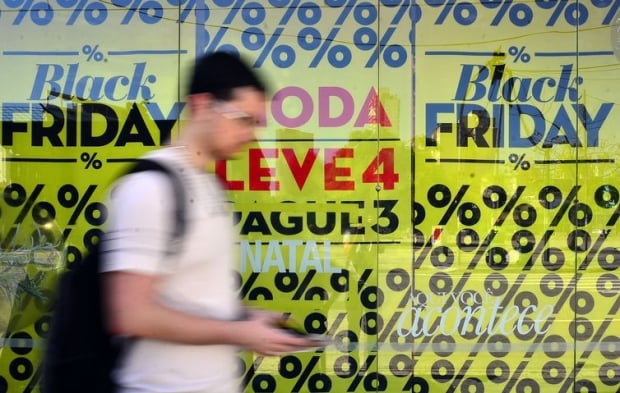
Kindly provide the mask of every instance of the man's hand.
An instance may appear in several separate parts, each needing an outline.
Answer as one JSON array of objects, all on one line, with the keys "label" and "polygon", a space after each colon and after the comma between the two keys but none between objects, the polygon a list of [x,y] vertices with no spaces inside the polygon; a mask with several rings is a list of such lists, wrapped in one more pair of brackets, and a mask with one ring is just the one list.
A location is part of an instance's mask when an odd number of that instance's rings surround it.
[{"label": "man's hand", "polygon": [[262,355],[271,356],[276,356],[288,353],[320,347],[321,343],[315,341],[309,338],[299,335],[294,334],[279,327],[282,322],[286,320],[286,316],[281,314],[262,310],[248,309],[248,320],[240,321],[238,328],[243,336],[240,339],[240,344],[247,349]]}]

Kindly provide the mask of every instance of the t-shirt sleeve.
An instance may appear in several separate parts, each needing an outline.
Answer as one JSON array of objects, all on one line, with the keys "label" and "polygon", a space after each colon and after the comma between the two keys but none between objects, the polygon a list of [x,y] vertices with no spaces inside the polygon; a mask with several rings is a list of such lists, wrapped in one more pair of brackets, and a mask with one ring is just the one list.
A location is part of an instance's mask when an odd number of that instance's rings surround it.
[{"label": "t-shirt sleeve", "polygon": [[173,214],[174,210],[174,194],[170,180],[164,173],[149,171],[127,175],[121,178],[111,191],[109,198],[109,213],[106,231],[101,240],[101,250],[103,254],[101,271],[126,271],[138,273],[155,274],[167,270],[164,261],[174,228]]}]

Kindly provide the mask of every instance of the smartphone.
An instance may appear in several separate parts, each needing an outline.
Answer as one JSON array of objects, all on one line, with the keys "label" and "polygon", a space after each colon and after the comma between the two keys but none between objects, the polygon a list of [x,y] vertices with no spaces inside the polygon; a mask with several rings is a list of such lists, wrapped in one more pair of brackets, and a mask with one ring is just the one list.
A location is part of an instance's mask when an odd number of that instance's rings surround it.
[{"label": "smartphone", "polygon": [[301,337],[303,337],[318,344],[326,345],[328,341],[326,337],[322,335],[318,334],[312,334],[307,332],[304,328],[298,321],[293,318],[278,320],[277,327],[291,334]]}]

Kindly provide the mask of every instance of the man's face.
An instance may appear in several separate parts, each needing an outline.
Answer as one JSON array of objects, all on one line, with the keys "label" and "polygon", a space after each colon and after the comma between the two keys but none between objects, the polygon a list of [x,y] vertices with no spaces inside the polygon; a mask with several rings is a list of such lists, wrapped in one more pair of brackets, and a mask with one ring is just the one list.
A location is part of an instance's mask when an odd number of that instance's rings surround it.
[{"label": "man's face", "polygon": [[236,88],[234,92],[233,99],[229,101],[211,100],[208,107],[210,122],[206,137],[209,151],[213,159],[218,160],[230,159],[249,143],[255,140],[255,130],[259,120],[264,114],[265,98],[264,93],[252,88]]}]

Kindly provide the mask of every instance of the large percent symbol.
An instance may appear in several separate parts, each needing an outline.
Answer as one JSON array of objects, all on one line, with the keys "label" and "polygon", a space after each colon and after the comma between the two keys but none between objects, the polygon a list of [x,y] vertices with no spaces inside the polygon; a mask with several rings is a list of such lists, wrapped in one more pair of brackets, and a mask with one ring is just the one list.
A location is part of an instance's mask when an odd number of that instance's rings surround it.
[{"label": "large percent symbol", "polygon": [[351,368],[351,371],[356,371],[350,375],[355,375],[349,386],[346,392],[353,392],[357,391],[360,384],[363,380],[364,391],[369,392],[382,392],[387,391],[388,385],[387,378],[381,373],[377,371],[370,371],[377,356],[377,355],[372,354],[367,356],[364,362],[358,370],[356,366]]},{"label": "large percent symbol", "polygon": [[490,25],[493,26],[497,26],[502,23],[507,13],[511,23],[515,26],[523,27],[529,25],[533,19],[533,12],[530,6],[524,3],[517,3],[512,0],[481,0],[481,5],[489,9],[497,9],[495,16]]},{"label": "large percent symbol", "polygon": [[[471,244],[471,248],[465,251],[477,250],[467,269],[469,271],[473,270],[481,256],[486,252],[494,237],[497,232],[497,228],[502,226],[511,211],[516,211],[515,207],[526,186],[519,186],[509,199],[506,192],[501,186],[493,185],[487,188],[483,193],[483,201],[487,207],[495,209],[502,208],[502,211],[495,221],[494,227],[480,244],[477,234]],[[431,290],[436,294],[440,291],[445,291],[445,288],[452,288],[450,291],[457,293],[461,291],[470,276],[466,273],[453,285],[451,276],[441,272],[439,272],[432,276],[435,280]],[[503,255],[500,248],[493,248],[488,250],[487,257],[487,262],[492,268],[497,261],[494,260],[495,255]],[[455,201],[460,202],[459,194],[464,194],[463,187],[454,199],[448,198],[453,205]],[[422,341],[420,352],[428,345],[429,338],[425,336]],[[436,318],[431,327],[431,331],[439,324],[440,320]],[[450,298],[443,307],[450,307],[454,299]],[[415,299],[423,295],[417,294],[413,291],[413,298]],[[447,205],[444,199],[440,198],[442,202],[438,205]],[[453,214],[448,211],[444,214],[444,218],[449,218],[448,213]],[[429,201],[433,204],[433,200],[429,195]],[[458,247],[465,247],[462,244]]]},{"label": "large percent symbol", "polygon": [[55,220],[56,212],[53,206],[49,202],[43,201],[37,201],[41,193],[44,188],[44,184],[36,184],[30,195],[21,184],[11,183],[3,190],[3,199],[8,206],[15,207],[21,207],[17,216],[13,222],[12,227],[2,243],[2,249],[8,249],[10,244],[17,241],[16,235],[18,234],[19,227],[24,221],[29,212],[36,224],[43,226]]},{"label": "large percent symbol", "polygon": [[577,194],[581,186],[577,185],[572,187],[566,198],[564,198],[560,189],[554,186],[546,186],[542,188],[539,194],[539,201],[542,207],[549,210],[557,209],[556,213],[548,226],[549,227],[543,234],[540,241],[535,245],[534,250],[524,266],[523,270],[530,270],[533,266],[537,258],[543,253],[544,249],[559,223],[569,209],[569,208],[577,198]]},{"label": "large percent symbol", "polygon": [[[168,0],[168,3],[175,7],[179,7],[180,12],[179,16],[178,23],[184,23],[192,12],[196,10],[196,0]],[[206,8],[205,6],[202,10],[204,11]],[[183,6],[182,8],[181,10],[181,6]]]},{"label": "large percent symbol", "polygon": [[[349,330],[338,331],[339,327],[347,317],[347,313],[340,313],[328,329],[327,336],[332,337],[337,350],[344,353],[334,361],[333,370],[338,377],[346,379],[353,377],[347,392],[354,392],[363,380],[364,391],[386,391],[387,387],[387,380],[384,375],[377,372],[368,372],[377,356],[371,355],[367,357],[363,365],[360,367],[355,357],[351,355],[352,352],[361,353],[367,352],[364,348],[360,351],[359,345],[355,345],[355,342],[359,344],[358,337],[353,331]],[[313,316],[311,314],[306,320],[308,325],[308,319]]]},{"label": "large percent symbol", "polygon": [[425,0],[426,4],[432,7],[437,8],[441,7],[441,10],[435,22],[436,25],[440,25],[444,23],[448,16],[451,14],[456,22],[465,26],[473,24],[477,18],[477,11],[474,5],[468,2],[457,3],[459,0]]},{"label": "large percent symbol", "polygon": [[263,23],[266,17],[266,13],[264,7],[259,3],[251,2],[244,6],[242,12],[242,19],[247,23],[252,26],[243,31],[241,39],[242,43],[247,49],[255,51],[260,51],[254,64],[254,67],[261,67],[269,56],[273,63],[280,68],[287,68],[294,64],[296,57],[294,49],[292,46],[285,44],[276,45],[290,20],[292,16],[299,7],[300,0],[293,0],[291,1],[286,1],[270,2],[277,8],[281,8],[286,7],[286,10],[278,23],[278,26],[270,36],[269,40],[266,39],[264,30],[257,26],[264,24]]},{"label": "large percent symbol", "polygon": [[71,184],[65,184],[59,188],[57,195],[57,199],[60,205],[66,208],[73,208],[72,213],[67,223],[68,227],[75,225],[79,217],[83,215],[89,225],[96,226],[102,225],[107,220],[107,208],[102,203],[90,201],[98,185],[90,184],[82,195],[75,186]]},{"label": "large percent symbol", "polygon": [[[313,371],[321,355],[314,355],[309,363],[304,367],[301,361],[294,356],[285,357],[281,360],[279,369],[282,376],[288,379],[296,379],[295,384],[291,391],[294,392],[306,391],[319,392],[327,392],[331,391],[331,379],[326,375],[322,373],[314,373]],[[303,323],[303,327],[308,334],[324,335],[328,340],[335,336],[335,334],[346,317],[348,313],[340,312],[329,326],[325,315],[319,312],[313,312],[304,318]],[[243,387],[247,387],[251,379],[253,391],[263,393],[270,393],[276,391],[277,386],[275,378],[271,375],[267,374],[254,374],[254,370],[258,368],[263,359],[261,356],[257,356],[252,367],[245,371]],[[323,352],[322,348],[317,348],[316,352]],[[341,285],[341,280],[337,278],[338,285]],[[303,388],[307,383],[309,390]],[[338,345],[335,337],[333,342]]]},{"label": "large percent symbol", "polygon": [[[307,391],[316,392],[328,392],[332,391],[332,383],[330,377],[323,373],[317,373],[313,371],[321,356],[320,354],[313,355],[308,364],[304,366],[300,359],[292,355],[283,357],[280,362],[279,370],[282,377],[295,380],[295,384],[291,390],[293,392],[303,392]],[[319,312],[313,312],[304,318],[303,323],[303,327],[308,334],[324,335],[327,340],[333,337],[347,315],[347,313],[339,313],[329,327],[325,315]],[[252,388],[254,392],[269,393],[276,391],[276,382],[272,375],[261,374],[255,375],[253,370],[258,368],[262,361],[262,357],[258,356],[254,362],[253,367],[251,367],[245,372],[244,381],[244,386],[248,385],[252,378]],[[316,352],[323,352],[322,348],[317,348]],[[303,387],[307,385],[308,389]]]},{"label": "large percent symbol", "polygon": [[[314,4],[309,6],[300,7],[297,13],[299,21],[306,26],[300,30],[297,35],[297,43],[300,48],[306,51],[318,51],[311,61],[311,67],[316,67],[327,53],[328,59],[333,66],[337,68],[342,68],[349,64],[351,60],[351,53],[348,48],[340,44],[332,46],[333,41],[336,37],[339,31],[339,27],[335,26],[328,34],[325,38],[320,30],[315,26],[321,19],[322,11],[318,5]],[[338,19],[344,21],[350,11],[344,1],[337,2],[336,1],[327,2],[329,7],[345,7]]]},{"label": "large percent symbol", "polygon": [[609,10],[602,21],[601,25],[608,25],[614,22],[614,21],[618,16],[618,12],[620,8],[620,0],[591,0],[593,5],[598,8],[609,8]]},{"label": "large percent symbol", "polygon": [[44,1],[35,2],[34,0],[4,0],[4,2],[8,8],[15,9],[19,9],[13,21],[12,25],[20,25],[26,16],[29,15],[33,23],[40,26],[48,25],[53,20],[54,12],[48,2]]},{"label": "large percent symbol", "polygon": [[126,9],[125,15],[121,22],[121,24],[125,25],[130,23],[135,13],[138,12],[140,20],[147,24],[155,24],[161,21],[163,14],[163,6],[158,2],[154,0],[112,0],[112,4],[117,7]]},{"label": "large percent symbol", "polygon": [[[393,35],[400,22],[410,9],[410,0],[403,0],[390,23],[390,27],[385,30],[380,40],[375,29],[371,27],[361,27],[355,31],[353,38],[355,46],[359,49],[372,52],[365,65],[366,68],[370,68],[376,65],[380,55],[383,55],[384,62],[389,66],[396,68],[402,66],[406,61],[408,56],[407,51],[402,45],[390,44]],[[364,26],[368,26],[375,23],[378,18],[378,11],[375,5],[367,3],[357,4],[354,10],[354,17],[357,22]]]},{"label": "large percent symbol", "polygon": [[[390,326],[385,328],[382,337],[386,337],[390,330],[393,330],[390,336],[390,345],[394,351],[403,352],[407,354],[397,354],[390,359],[389,367],[390,371],[394,376],[401,377],[410,377],[402,391],[418,391],[405,387],[412,383],[414,363],[411,357],[410,352],[414,342],[412,336],[401,331],[402,328],[401,323],[408,323],[412,321],[403,321],[403,309],[410,310],[414,305],[414,299],[418,298],[423,294],[418,290],[413,290],[413,276],[412,272],[402,268],[396,268],[389,271],[385,278],[386,285],[392,294],[397,294],[402,293],[403,295],[397,306],[398,310],[394,312],[388,324]],[[411,315],[408,312],[404,315]]]},{"label": "large percent symbol", "polygon": [[64,8],[73,10],[67,20],[66,25],[74,25],[81,15],[89,25],[100,25],[106,21],[108,14],[108,10],[104,3],[97,0],[93,1],[89,0],[57,0],[59,5]]},{"label": "large percent symbol", "polygon": [[[287,356],[282,359],[279,366],[281,376],[288,379],[295,379],[295,385],[292,387],[291,392],[303,392],[307,391],[316,392],[328,392],[332,391],[332,382],[329,376],[323,373],[314,372],[314,369],[318,362],[321,356],[318,354],[312,356],[308,363],[304,366],[302,362],[295,356]],[[337,332],[344,319],[346,319],[347,313],[339,313],[329,326],[326,316],[319,312],[313,312],[303,319],[304,329],[311,334],[325,335],[328,339],[332,337],[336,346],[340,346],[338,340]],[[307,385],[307,390],[303,387]]]},{"label": "large percent symbol", "polygon": [[224,1],[215,2],[218,7],[229,7],[229,10],[224,19],[219,25],[218,29],[213,37],[205,30],[206,40],[208,44],[205,49],[205,53],[211,53],[218,50],[231,52],[232,53],[239,53],[238,49],[234,46],[229,44],[220,45],[225,35],[237,21],[235,19],[241,10],[246,0],[228,0]]},{"label": "large percent symbol", "polygon": [[433,233],[424,245],[414,263],[414,268],[419,267],[430,251],[433,245],[433,240],[435,236],[439,236],[442,230],[441,227],[447,224],[456,211],[460,223],[467,226],[475,225],[479,220],[481,216],[480,208],[476,204],[469,202],[461,203],[465,194],[469,188],[469,185],[461,185],[453,199],[452,194],[447,185],[437,184],[430,187],[427,193],[427,199],[433,208],[447,208],[437,225],[439,234]]},{"label": "large percent symbol", "polygon": [[[377,336],[376,342],[365,350],[376,351],[381,351],[385,344],[389,343],[392,350],[410,352],[413,338],[409,335],[403,337],[399,333],[398,325],[403,312],[397,309],[386,323],[375,311],[368,312],[363,315],[359,325],[366,334]],[[356,391],[363,379],[364,391],[387,391],[387,379],[383,374],[376,372],[367,372],[375,358],[371,356],[367,357],[361,368],[361,374],[355,359],[349,355],[340,357],[336,362],[335,371],[340,377],[355,377],[349,385],[348,391]],[[403,297],[398,305],[399,309],[411,307],[411,273],[400,267],[389,271],[385,278],[385,282],[391,294],[403,293]],[[382,291],[377,291],[377,286],[366,286],[373,269],[367,269],[362,272],[358,285],[358,290],[363,305],[368,308],[378,309],[383,305],[384,296]],[[399,354],[391,358],[389,366],[390,372],[394,375],[400,377],[411,375],[413,365],[410,355]]]},{"label": "large percent symbol", "polygon": [[274,280],[275,287],[280,291],[285,293],[289,293],[293,292],[292,300],[314,300],[316,296],[321,301],[328,300],[329,295],[325,289],[318,286],[310,287],[311,282],[316,274],[316,270],[312,269],[307,272],[301,282],[299,279],[300,275],[296,273],[284,272],[280,272],[275,275]]},{"label": "large percent symbol", "polygon": [[[273,295],[270,289],[266,287],[262,286],[254,286],[257,280],[260,276],[260,273],[256,272],[252,272],[248,278],[243,282],[241,289],[241,294],[242,298],[246,298],[251,301],[255,301],[260,299],[267,300],[273,300]],[[243,281],[240,273],[238,283]]]},{"label": "large percent symbol", "polygon": [[[465,229],[459,232],[457,239],[458,246],[461,251],[473,251],[479,243],[480,244],[475,253],[467,269],[473,270],[476,266],[481,256],[486,252],[486,261],[488,266],[496,270],[505,268],[508,263],[508,252],[502,247],[496,247],[488,248],[497,233],[497,228],[501,227],[511,212],[515,213],[515,210],[526,209],[528,205],[515,208],[526,187],[519,185],[509,198],[505,189],[498,185],[492,185],[483,190],[483,202],[488,208],[495,209],[503,208],[501,212],[494,222],[493,227],[481,243],[476,232]],[[513,245],[516,244],[524,249],[527,246],[520,244],[513,236]]]},{"label": "large percent symbol", "polygon": [[586,23],[589,15],[588,10],[584,4],[580,2],[574,2],[566,0],[536,0],[535,2],[538,7],[544,9],[551,9],[553,10],[545,25],[550,26],[554,26],[563,14],[565,22],[572,26],[580,26]]},{"label": "large percent symbol", "polygon": [[316,68],[327,55],[330,65],[336,68],[343,68],[350,64],[352,56],[351,51],[348,47],[342,44],[333,44],[339,34],[340,30],[347,20],[357,0],[350,0],[346,1],[340,0],[326,0],[326,4],[331,8],[342,8],[342,9],[332,28],[323,40],[321,45],[317,47],[318,49],[311,61],[309,65],[310,68]]},{"label": "large percent symbol", "polygon": [[256,355],[252,364],[247,367],[245,362],[243,362],[242,367],[243,367],[242,372],[243,376],[242,381],[242,388],[245,392],[251,381],[251,391],[258,393],[268,393],[275,392],[277,388],[277,381],[273,375],[264,373],[254,373],[259,368],[264,359],[264,357],[260,355]]},{"label": "large percent symbol", "polygon": [[[303,392],[307,391],[314,392],[331,392],[332,386],[332,382],[329,376],[323,373],[317,372],[313,372],[321,357],[320,355],[313,355],[305,366],[300,359],[292,354],[284,357],[280,360],[279,372],[281,376],[287,379],[294,379],[295,383],[290,392]],[[304,388],[306,384],[308,388]]]},{"label": "large percent symbol", "polygon": [[[373,272],[373,269],[365,269],[362,273],[358,282],[358,292],[362,306],[369,310],[362,315],[359,324],[361,329],[366,335],[376,336],[376,340],[371,350],[378,350],[380,346],[388,342],[398,344],[398,332],[396,328],[400,316],[400,312],[395,312],[387,322],[383,320],[383,317],[376,311],[383,306],[385,299],[385,295],[382,289],[377,285],[367,285],[369,279]],[[390,271],[386,279],[389,288],[393,290],[399,285],[393,286],[394,271]],[[408,287],[409,285],[409,279],[405,280]]]},{"label": "large percent symbol", "polygon": [[[604,209],[611,209],[615,208],[605,225],[607,228],[600,231],[597,239],[593,242],[591,248],[590,234],[586,231],[581,229],[577,229],[571,232],[567,240],[571,250],[577,252],[583,251],[583,249],[589,249],[578,268],[580,270],[586,270],[593,259],[598,253],[598,264],[604,270],[609,271],[613,271],[618,268],[620,261],[620,253],[616,247],[607,247],[603,248],[603,244],[615,227],[620,216],[620,192],[616,187],[610,184],[605,184],[598,187],[594,193],[594,202],[600,207]],[[578,227],[588,224],[593,218],[593,214],[592,210],[589,206],[582,203],[575,203],[570,209],[568,213],[571,223]]]},{"label": "large percent symbol", "polygon": [[[604,184],[597,188],[594,194],[594,199],[596,204],[601,207],[607,209],[616,207],[620,207],[620,191],[614,186],[610,184]],[[608,221],[607,226],[613,226],[618,218],[618,214],[620,214],[620,210],[616,209],[610,219],[614,219],[613,223]]]},{"label": "large percent symbol", "polygon": [[[63,235],[66,240],[72,232],[72,227],[76,224],[79,217],[83,216],[88,224],[95,227],[104,224],[107,218],[107,210],[106,206],[98,202],[91,202],[91,199],[98,185],[91,184],[82,195],[73,184],[65,184],[59,188],[57,195],[57,199],[60,205],[65,208],[72,209],[71,215],[64,230]],[[98,242],[102,233],[101,229],[97,228],[91,228],[83,235],[83,242],[87,249],[92,249]],[[67,252],[67,260],[69,264],[81,261],[82,256],[79,248],[73,245],[69,245]]]}]

